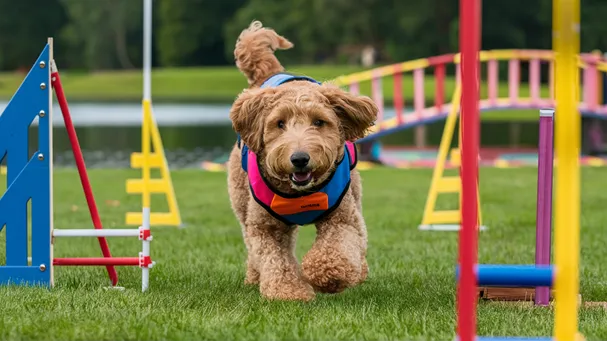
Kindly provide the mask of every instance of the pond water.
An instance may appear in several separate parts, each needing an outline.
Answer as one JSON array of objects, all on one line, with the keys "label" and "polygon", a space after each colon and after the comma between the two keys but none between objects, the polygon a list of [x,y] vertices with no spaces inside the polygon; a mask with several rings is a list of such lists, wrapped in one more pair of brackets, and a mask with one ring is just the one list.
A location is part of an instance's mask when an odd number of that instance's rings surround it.
[{"label": "pond water", "polygon": [[[229,119],[230,104],[161,104],[153,104],[154,115],[159,127],[168,160],[174,167],[198,167],[202,161],[214,160],[223,157],[234,142],[236,136],[231,127]],[[70,111],[87,164],[91,167],[128,167],[130,153],[141,150],[141,124],[142,114],[141,103],[70,103]],[[60,109],[55,102],[53,113],[55,163],[59,166],[73,165],[73,158]],[[0,102],[0,113],[7,106],[8,102]],[[32,153],[35,149],[36,143],[33,138],[30,142]],[[32,130],[36,130],[37,120],[32,123]]]},{"label": "pond water", "polygon": [[[154,115],[159,127],[168,161],[173,168],[199,168],[203,161],[224,162],[236,138],[229,119],[230,104],[171,104],[159,103],[153,105]],[[129,167],[130,153],[141,151],[141,103],[70,103],[70,111],[87,164],[91,168],[106,167]],[[73,166],[74,162],[68,139],[59,107],[55,104],[53,113],[54,131],[54,148],[55,162],[57,166]],[[482,122],[481,144],[510,145],[512,124],[501,122]],[[537,122],[519,123],[517,129],[525,144],[537,146]],[[414,144],[413,130],[406,130],[381,139],[385,144],[408,145]],[[426,126],[429,145],[437,145],[441,138],[444,122],[440,121]],[[35,134],[31,134],[30,149],[32,153],[36,150]],[[384,114],[386,118],[395,116],[394,110],[387,107]],[[7,102],[0,102],[0,113],[6,108]],[[36,130],[37,122],[34,122],[31,129]]]},{"label": "pond water", "polygon": [[[230,104],[171,104],[159,103],[153,105],[153,110],[162,138],[167,159],[172,167],[179,168],[199,167],[203,161],[224,162],[236,138],[229,119]],[[141,150],[141,118],[142,114],[141,103],[70,103],[70,113],[78,134],[80,144],[88,166],[93,167],[129,167],[130,154]],[[54,160],[57,166],[70,166],[74,164],[69,142],[64,126],[62,115],[58,105],[54,103],[53,117],[54,133]],[[31,152],[35,151],[37,143],[35,139],[35,134],[31,134],[30,145]],[[0,113],[9,104],[5,101],[0,103]],[[37,121],[33,121],[32,130],[36,131]],[[388,111],[386,115],[394,115],[393,111]]]},{"label": "pond water", "polygon": [[[141,103],[69,103],[71,118],[77,127],[119,126],[121,127],[138,126],[141,124],[142,109]],[[159,126],[204,125],[229,124],[229,120],[228,116],[230,108],[230,104],[161,104],[153,104],[153,111]],[[54,125],[63,125],[63,120],[61,116],[61,112],[57,103],[54,103],[54,117],[53,121]],[[0,101],[0,113],[4,110],[8,103],[5,101]]]}]

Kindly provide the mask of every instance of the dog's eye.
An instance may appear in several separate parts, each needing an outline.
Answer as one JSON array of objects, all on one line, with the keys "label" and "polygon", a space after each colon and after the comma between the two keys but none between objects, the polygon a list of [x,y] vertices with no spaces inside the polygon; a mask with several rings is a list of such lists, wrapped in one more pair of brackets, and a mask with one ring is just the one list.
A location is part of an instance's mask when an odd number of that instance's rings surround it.
[{"label": "dog's eye", "polygon": [[284,129],[285,125],[285,124],[283,120],[279,120],[277,124],[278,128],[283,129]]},{"label": "dog's eye", "polygon": [[314,126],[321,127],[325,124],[325,122],[321,120],[316,120],[313,122]]}]

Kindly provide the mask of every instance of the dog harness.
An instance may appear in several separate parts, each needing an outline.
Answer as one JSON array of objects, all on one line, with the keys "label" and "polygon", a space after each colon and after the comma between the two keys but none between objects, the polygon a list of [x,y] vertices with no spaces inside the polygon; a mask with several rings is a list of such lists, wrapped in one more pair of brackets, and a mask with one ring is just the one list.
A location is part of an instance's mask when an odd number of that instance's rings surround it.
[{"label": "dog harness", "polygon": [[[256,154],[241,142],[240,136],[238,136],[238,146],[241,147],[242,167],[248,176],[251,192],[256,202],[277,219],[289,225],[305,225],[313,223],[325,217],[338,207],[349,187],[351,180],[349,172],[355,168],[357,161],[357,153],[356,148],[352,142],[346,142],[344,148],[344,157],[338,162],[335,170],[316,192],[303,194],[290,194],[282,193],[273,188],[261,173]],[[320,84],[320,83],[308,77],[281,73],[271,77],[263,83],[261,87],[275,87],[292,80],[305,80]]]}]

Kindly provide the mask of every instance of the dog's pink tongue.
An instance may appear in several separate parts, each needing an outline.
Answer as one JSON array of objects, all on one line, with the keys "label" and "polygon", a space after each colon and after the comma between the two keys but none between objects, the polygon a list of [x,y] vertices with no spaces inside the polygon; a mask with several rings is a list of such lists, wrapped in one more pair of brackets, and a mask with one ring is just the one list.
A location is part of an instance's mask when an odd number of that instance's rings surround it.
[{"label": "dog's pink tongue", "polygon": [[309,180],[311,176],[311,172],[307,172],[305,173],[295,172],[297,173],[293,173],[293,177],[296,181],[301,182]]}]

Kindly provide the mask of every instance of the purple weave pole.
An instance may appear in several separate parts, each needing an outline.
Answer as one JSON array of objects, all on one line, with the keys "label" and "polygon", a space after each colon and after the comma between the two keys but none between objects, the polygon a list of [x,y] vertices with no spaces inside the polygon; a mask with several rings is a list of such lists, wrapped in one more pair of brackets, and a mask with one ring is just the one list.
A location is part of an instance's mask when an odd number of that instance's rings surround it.
[{"label": "purple weave pole", "polygon": [[[538,169],[537,194],[536,229],[536,266],[549,266],[551,262],[551,239],[552,217],[553,160],[553,133],[554,109],[540,109],[539,128]],[[535,293],[535,304],[545,306],[550,304],[550,287],[537,287]]]}]

